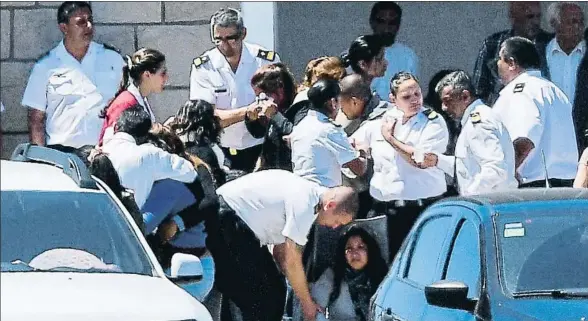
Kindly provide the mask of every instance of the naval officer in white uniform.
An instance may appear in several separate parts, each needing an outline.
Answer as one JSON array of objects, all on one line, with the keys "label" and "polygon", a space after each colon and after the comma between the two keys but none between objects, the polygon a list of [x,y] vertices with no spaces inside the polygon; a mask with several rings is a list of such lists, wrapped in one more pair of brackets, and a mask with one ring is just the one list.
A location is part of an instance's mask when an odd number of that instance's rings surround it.
[{"label": "naval officer in white uniform", "polygon": [[211,17],[211,34],[215,47],[195,59],[192,65],[190,80],[190,100],[201,99],[215,105],[215,113],[219,117],[224,130],[221,136],[221,144],[230,168],[248,171],[252,171],[259,156],[263,139],[256,139],[247,131],[244,121],[246,113],[248,109],[260,108],[260,104],[270,104],[270,102],[257,103],[255,94],[250,82],[256,70],[262,66],[273,63],[280,62],[279,56],[274,52],[244,41],[247,31],[244,26],[241,14],[236,9],[221,9]]}]

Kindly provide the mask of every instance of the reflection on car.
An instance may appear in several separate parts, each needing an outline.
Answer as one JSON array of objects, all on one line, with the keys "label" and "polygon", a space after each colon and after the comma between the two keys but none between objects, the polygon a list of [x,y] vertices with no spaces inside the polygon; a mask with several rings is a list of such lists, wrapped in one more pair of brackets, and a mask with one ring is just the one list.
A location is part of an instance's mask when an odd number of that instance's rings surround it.
[{"label": "reflection on car", "polygon": [[434,321],[451,320],[588,320],[588,190],[563,189],[530,189],[468,197],[452,198],[438,202],[426,210],[416,223],[393,262],[389,273],[372,299],[370,309],[370,320]]}]

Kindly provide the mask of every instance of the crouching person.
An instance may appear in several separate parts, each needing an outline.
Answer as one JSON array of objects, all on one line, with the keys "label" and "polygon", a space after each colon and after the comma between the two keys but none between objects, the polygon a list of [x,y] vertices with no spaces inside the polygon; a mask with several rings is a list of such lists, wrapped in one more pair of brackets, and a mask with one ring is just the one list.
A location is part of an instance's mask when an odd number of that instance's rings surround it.
[{"label": "crouching person", "polygon": [[[299,300],[306,320],[315,320],[317,314],[325,311],[311,297],[303,267],[301,247],[306,244],[308,231],[316,219],[317,224],[334,228],[348,223],[353,219],[358,207],[357,194],[349,187],[325,188],[287,171],[272,169],[249,174],[227,183],[218,189],[220,208],[218,216],[212,217],[205,222],[208,234],[207,245],[216,263],[216,280],[220,292],[238,306],[245,320],[281,320],[286,296],[285,275]],[[267,245],[273,245],[273,257],[268,249]]]}]

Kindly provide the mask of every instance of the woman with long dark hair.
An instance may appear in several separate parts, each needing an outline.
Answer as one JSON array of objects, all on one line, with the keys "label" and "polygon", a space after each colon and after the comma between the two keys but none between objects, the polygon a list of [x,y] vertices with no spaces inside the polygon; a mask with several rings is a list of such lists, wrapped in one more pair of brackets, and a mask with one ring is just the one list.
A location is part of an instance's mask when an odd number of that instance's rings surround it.
[{"label": "woman with long dark hair", "polygon": [[356,225],[351,225],[339,239],[336,252],[334,265],[325,271],[317,281],[311,285],[311,294],[318,304],[325,308],[329,320],[367,321],[368,317],[368,311],[369,301],[388,272],[388,268],[383,257],[379,245],[369,231]]},{"label": "woman with long dark hair", "polygon": [[[364,35],[355,39],[351,44],[347,52],[343,54],[341,58],[346,66],[350,67],[354,73],[359,74],[367,81],[370,83],[375,77],[382,77],[385,73],[388,63],[384,56],[385,50],[385,46],[380,37],[375,35]],[[386,97],[381,97],[385,99]]]},{"label": "woman with long dark hair", "polygon": [[104,122],[99,139],[99,145],[102,145],[103,141],[110,138],[114,132],[114,124],[123,111],[135,105],[139,105],[150,115],[152,122],[155,122],[155,117],[152,109],[146,97],[154,93],[158,93],[162,92],[168,79],[167,68],[165,62],[165,55],[155,49],[143,48],[136,52],[131,56],[126,56],[126,64],[123,68],[123,78],[118,91],[114,98],[104,109],[99,117],[104,118]]},{"label": "woman with long dark hair", "polygon": [[217,187],[223,185],[226,181],[225,171],[223,170],[225,157],[219,145],[222,128],[219,117],[214,114],[214,106],[203,100],[189,100],[180,108],[170,125],[171,130],[177,135],[184,144],[187,153],[201,158],[210,168],[213,174]]}]

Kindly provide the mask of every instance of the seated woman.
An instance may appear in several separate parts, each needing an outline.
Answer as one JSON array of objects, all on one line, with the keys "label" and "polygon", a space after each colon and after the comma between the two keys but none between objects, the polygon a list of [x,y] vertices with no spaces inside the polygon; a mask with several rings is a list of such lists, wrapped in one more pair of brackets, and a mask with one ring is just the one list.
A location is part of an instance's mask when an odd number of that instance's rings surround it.
[{"label": "seated woman", "polygon": [[165,55],[155,49],[143,48],[136,52],[131,56],[126,56],[126,64],[123,68],[123,79],[118,92],[115,97],[103,110],[100,117],[105,119],[99,138],[99,145],[102,145],[103,141],[110,139],[114,133],[114,126],[118,118],[123,111],[133,106],[138,105],[149,114],[153,123],[155,122],[155,117],[146,97],[154,93],[158,93],[162,92],[168,79]]},{"label": "seated woman", "polygon": [[188,100],[179,110],[177,114],[170,122],[169,126],[172,132],[176,134],[184,145],[187,153],[198,157],[207,163],[212,172],[217,188],[223,185],[226,181],[226,174],[224,170],[224,155],[219,145],[222,129],[219,117],[214,115],[214,107],[209,103],[203,100]]},{"label": "seated woman", "polygon": [[310,285],[311,293],[316,303],[325,309],[327,315],[318,315],[317,320],[325,319],[341,321],[345,320],[354,321],[367,321],[369,301],[388,272],[388,268],[383,258],[378,244],[372,235],[367,230],[353,224],[343,234],[338,243],[333,267],[326,270],[317,281]]}]

